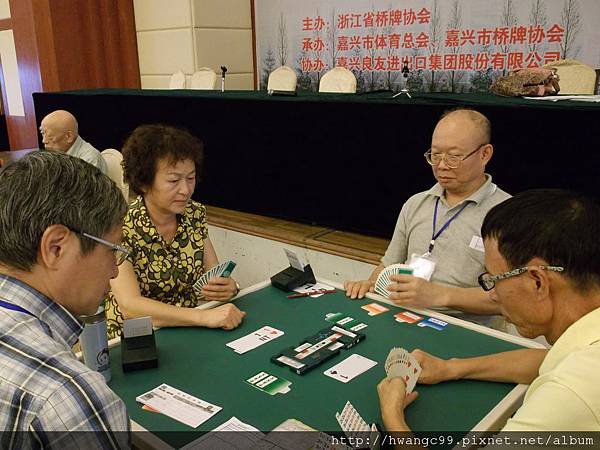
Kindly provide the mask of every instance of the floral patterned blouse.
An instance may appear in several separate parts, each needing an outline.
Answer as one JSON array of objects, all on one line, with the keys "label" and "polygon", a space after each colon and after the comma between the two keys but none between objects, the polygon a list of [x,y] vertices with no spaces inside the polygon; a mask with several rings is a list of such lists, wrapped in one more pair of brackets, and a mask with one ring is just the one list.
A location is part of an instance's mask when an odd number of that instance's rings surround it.
[{"label": "floral patterned blouse", "polygon": [[[150,219],[142,196],[138,196],[131,204],[124,220],[123,229],[123,246],[129,249],[131,253],[127,259],[133,266],[142,296],[168,304],[186,307],[196,307],[199,301],[192,287],[194,283],[203,273],[204,240],[208,238],[205,206],[190,199],[182,215],[178,215],[178,226],[173,242],[166,242]],[[109,338],[119,336],[122,328],[123,318],[115,298],[110,292],[106,302],[107,321]]]}]

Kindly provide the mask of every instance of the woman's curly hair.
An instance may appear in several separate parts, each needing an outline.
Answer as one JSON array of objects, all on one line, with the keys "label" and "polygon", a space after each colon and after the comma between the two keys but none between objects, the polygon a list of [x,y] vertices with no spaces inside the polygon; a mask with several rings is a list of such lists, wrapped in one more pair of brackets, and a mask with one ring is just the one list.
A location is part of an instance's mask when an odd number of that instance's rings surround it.
[{"label": "woman's curly hair", "polygon": [[162,124],[149,124],[138,126],[127,139],[122,147],[124,179],[136,194],[142,194],[143,189],[152,186],[155,178],[159,160],[166,159],[174,164],[180,161],[187,160],[194,161],[197,175],[200,175],[204,156],[203,145],[200,140],[184,129]]}]

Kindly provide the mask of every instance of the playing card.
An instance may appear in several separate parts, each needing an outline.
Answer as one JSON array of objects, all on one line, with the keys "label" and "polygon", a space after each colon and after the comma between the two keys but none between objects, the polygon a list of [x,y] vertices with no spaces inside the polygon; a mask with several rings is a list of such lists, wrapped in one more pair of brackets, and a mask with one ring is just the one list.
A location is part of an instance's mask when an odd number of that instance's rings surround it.
[{"label": "playing card", "polygon": [[[367,443],[369,449],[379,449],[380,446],[378,442],[380,437],[377,428],[373,423],[370,427],[350,402],[348,400],[341,413],[336,412],[335,417],[344,433],[349,440],[350,444],[354,439],[356,443],[360,442]],[[348,447],[349,448],[360,447],[357,443],[356,445]],[[329,445],[323,448],[330,449]],[[360,446],[366,448],[368,447]]]},{"label": "playing card", "polygon": [[431,317],[417,324],[417,326],[422,327],[429,327],[434,329],[440,331],[444,330],[448,324],[447,322]]},{"label": "playing card", "polygon": [[336,412],[336,419],[344,432],[347,436],[348,433],[365,432],[370,431],[370,427],[350,402],[348,401],[345,405],[341,413]]},{"label": "playing card", "polygon": [[375,292],[376,292],[388,298],[390,293],[387,288],[392,282],[391,275],[406,274],[412,274],[413,272],[412,268],[404,264],[395,264],[385,267],[379,275],[375,283]]},{"label": "playing card", "polygon": [[325,371],[324,374],[340,382],[346,383],[373,367],[378,363],[358,354],[353,354],[336,365]]},{"label": "playing card", "polygon": [[201,290],[203,286],[209,282],[212,278],[222,277],[226,278],[230,276],[236,265],[236,263],[232,261],[226,261],[212,268],[206,272],[194,283],[193,288],[197,295],[202,296]]},{"label": "playing card", "polygon": [[385,363],[385,368],[388,378],[401,377],[406,384],[406,392],[408,393],[412,392],[416,384],[421,371],[421,367],[415,357],[402,348],[393,348],[390,352]]},{"label": "playing card", "polygon": [[344,325],[350,322],[354,321],[354,319],[353,318],[348,316],[336,322],[337,325]]},{"label": "playing card", "polygon": [[373,316],[384,313],[384,312],[389,311],[389,308],[383,306],[377,303],[370,303],[372,304],[363,305],[361,308],[367,311],[370,316]]},{"label": "playing card", "polygon": [[254,349],[272,340],[284,335],[284,332],[268,326],[265,326],[254,332],[230,342],[225,345],[231,348],[237,353],[242,354]]},{"label": "playing card", "polygon": [[404,311],[394,315],[395,320],[399,322],[412,323],[410,324],[418,322],[423,319],[423,317],[408,311]]},{"label": "playing card", "polygon": [[[331,323],[333,323],[339,326],[343,326],[345,329],[349,329],[353,331],[357,331],[361,329],[366,327],[366,325],[361,323],[360,321],[349,316],[347,316],[341,313],[328,313],[325,320]],[[357,327],[357,329],[353,329]]]},{"label": "playing card", "polygon": [[350,330],[353,331],[359,331],[367,327],[367,325],[363,323],[360,323],[356,325],[351,327]]},{"label": "playing card", "polygon": [[345,316],[343,313],[327,313],[325,317],[325,320],[331,323],[335,323],[340,320],[347,316]]},{"label": "playing card", "polygon": [[398,361],[404,361],[408,359],[407,357],[408,353],[405,349],[401,348],[393,347],[390,351],[386,359],[384,367],[386,373],[389,373],[390,366]]},{"label": "playing card", "polygon": [[259,373],[245,380],[245,382],[258,389],[270,395],[274,395],[278,393],[285,394],[291,390],[289,386],[293,383],[289,381],[265,372],[259,372]]}]

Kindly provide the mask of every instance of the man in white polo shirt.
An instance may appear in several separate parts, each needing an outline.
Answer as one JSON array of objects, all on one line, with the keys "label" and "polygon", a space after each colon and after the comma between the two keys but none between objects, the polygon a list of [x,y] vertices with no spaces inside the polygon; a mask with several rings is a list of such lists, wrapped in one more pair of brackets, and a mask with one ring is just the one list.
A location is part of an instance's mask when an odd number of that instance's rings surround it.
[{"label": "man in white polo shirt", "polygon": [[57,110],[45,116],[40,125],[40,132],[42,136],[44,147],[48,150],[60,151],[74,157],[82,159],[98,168],[105,174],[107,173],[107,166],[105,161],[100,152],[90,144],[82,139],[78,132],[78,124],[76,119],[70,112],[63,110]]},{"label": "man in white polo shirt", "polygon": [[484,251],[480,233],[481,224],[486,214],[492,207],[510,197],[493,183],[491,176],[485,173],[485,168],[493,153],[490,122],[482,113],[467,109],[457,109],[444,114],[437,124],[432,136],[431,148],[425,153],[426,161],[431,165],[437,184],[429,190],[412,196],[402,207],[391,242],[378,267],[373,271],[368,280],[345,282],[346,294],[353,299],[363,297],[368,292],[373,292],[375,282],[379,274],[385,267],[395,263],[408,263],[413,257],[435,268],[429,280],[409,275],[399,275],[391,277],[394,282],[388,288],[391,300],[400,305],[409,305],[438,308],[455,315],[489,325],[489,315],[500,313],[498,307],[477,284],[477,277],[484,269]]}]

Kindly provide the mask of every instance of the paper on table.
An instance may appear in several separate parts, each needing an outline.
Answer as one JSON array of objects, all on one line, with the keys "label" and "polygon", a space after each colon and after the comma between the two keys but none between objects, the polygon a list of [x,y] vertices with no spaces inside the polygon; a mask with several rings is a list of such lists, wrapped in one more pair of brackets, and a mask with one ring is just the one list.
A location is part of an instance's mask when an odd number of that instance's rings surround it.
[{"label": "paper on table", "polygon": [[[303,293],[320,290],[329,290],[334,289],[333,287],[323,283],[318,282],[316,283],[308,283],[304,285],[294,289],[294,291],[299,293]],[[320,293],[318,294],[314,294],[309,296],[315,298],[324,295]]]},{"label": "paper on table", "polygon": [[242,354],[254,349],[272,340],[284,335],[283,331],[268,326],[264,326],[256,331],[228,343],[225,345],[231,348],[237,353]]},{"label": "paper on table", "polygon": [[194,428],[198,426],[220,411],[222,408],[204,401],[198,398],[165,384],[162,384],[156,388],[137,397],[136,401],[149,406],[157,411],[183,423]]},{"label": "paper on table", "polygon": [[556,102],[554,101],[568,100],[583,101],[600,102],[600,95],[560,95],[556,96],[532,97],[522,97],[530,100],[540,100],[551,101]]},{"label": "paper on table", "polygon": [[345,450],[349,448],[341,444],[332,446],[333,438],[325,433],[319,432],[313,428],[295,419],[287,419],[282,423],[275,427],[272,432],[268,433],[256,448],[276,450],[284,449],[289,450],[302,450],[309,449],[320,450],[334,448],[338,450]]},{"label": "paper on table", "polygon": [[253,448],[257,442],[261,440],[265,435],[256,428],[248,424],[241,421],[234,416],[227,421],[210,432],[184,446],[181,450],[196,450],[222,448],[234,448],[238,450],[243,450]]}]

